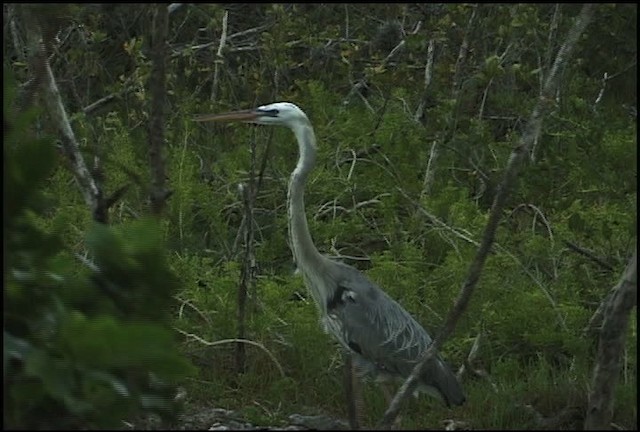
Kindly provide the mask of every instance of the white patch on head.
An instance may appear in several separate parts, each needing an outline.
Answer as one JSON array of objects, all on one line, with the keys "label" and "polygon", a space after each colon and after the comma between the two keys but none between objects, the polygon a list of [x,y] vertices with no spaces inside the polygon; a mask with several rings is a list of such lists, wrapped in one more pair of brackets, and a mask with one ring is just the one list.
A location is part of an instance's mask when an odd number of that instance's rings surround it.
[{"label": "white patch on head", "polygon": [[288,102],[277,102],[258,107],[258,109],[266,110],[270,110],[275,109],[281,111],[281,110],[286,111],[298,111],[304,114],[304,112],[296,105],[292,103]]},{"label": "white patch on head", "polygon": [[305,113],[295,104],[288,102],[278,102],[264,105],[257,108],[258,110],[271,111],[277,111],[277,115],[272,117],[268,116],[261,117],[256,123],[268,125],[271,124],[278,124],[293,127],[294,125],[306,122],[308,123],[309,121]]}]

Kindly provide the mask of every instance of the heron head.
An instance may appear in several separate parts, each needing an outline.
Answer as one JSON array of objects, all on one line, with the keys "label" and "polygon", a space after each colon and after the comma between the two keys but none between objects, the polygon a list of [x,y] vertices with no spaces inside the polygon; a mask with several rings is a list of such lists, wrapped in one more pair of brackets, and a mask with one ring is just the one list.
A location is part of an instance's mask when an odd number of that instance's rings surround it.
[{"label": "heron head", "polygon": [[206,121],[231,122],[238,121],[263,125],[281,125],[293,128],[302,123],[309,123],[307,116],[297,105],[289,102],[278,102],[257,107],[257,108],[220,114],[209,114],[198,116],[194,120],[203,122]]}]

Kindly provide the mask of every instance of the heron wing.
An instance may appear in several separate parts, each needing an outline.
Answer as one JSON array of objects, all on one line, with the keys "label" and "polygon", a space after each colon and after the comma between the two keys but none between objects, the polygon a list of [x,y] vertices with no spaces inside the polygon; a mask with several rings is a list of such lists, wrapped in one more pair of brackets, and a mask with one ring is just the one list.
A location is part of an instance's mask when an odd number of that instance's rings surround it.
[{"label": "heron wing", "polygon": [[353,294],[330,311],[338,320],[345,340],[351,349],[358,353],[381,369],[400,376],[407,376],[415,364],[416,360],[431,342],[431,338],[421,325],[403,308],[382,290],[359,274],[360,278],[351,278],[342,282],[339,287]]},{"label": "heron wing", "polygon": [[[343,277],[337,281],[338,289],[327,309],[330,330],[347,347],[361,356],[379,371],[385,372],[393,376],[408,377],[420,356],[433,340],[426,331],[404,308],[391,298],[380,288],[351,266],[344,266],[348,271],[342,270]],[[461,389],[453,373],[437,353],[428,364],[421,380],[426,386],[435,388],[444,398],[446,403],[464,401]]]}]

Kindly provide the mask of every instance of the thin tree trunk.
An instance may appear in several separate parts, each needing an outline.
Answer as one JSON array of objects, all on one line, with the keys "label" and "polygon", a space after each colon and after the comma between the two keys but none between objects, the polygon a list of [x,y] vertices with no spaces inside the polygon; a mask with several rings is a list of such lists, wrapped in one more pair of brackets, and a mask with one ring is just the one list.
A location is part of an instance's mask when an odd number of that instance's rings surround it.
[{"label": "thin tree trunk", "polygon": [[637,250],[632,256],[622,276],[604,309],[604,318],[600,335],[598,351],[594,368],[593,378],[584,428],[588,430],[598,430],[609,429],[613,417],[614,395],[621,364],[621,358],[625,343],[630,313],[633,307],[637,305]]},{"label": "thin tree trunk", "polygon": [[402,403],[414,390],[417,384],[417,379],[423,372],[425,365],[433,357],[444,341],[453,331],[458,320],[466,308],[478,281],[485,261],[493,243],[498,224],[502,216],[502,212],[511,189],[515,186],[515,181],[520,168],[532,145],[539,135],[544,117],[551,108],[555,90],[559,84],[559,72],[569,60],[577,42],[590,20],[593,13],[593,4],[585,4],[557,55],[553,66],[548,76],[541,96],[533,111],[526,128],[517,145],[512,152],[505,170],[504,177],[496,194],[478,251],[467,272],[467,276],[457,299],[447,318],[443,328],[426,351],[396,395],[385,413],[380,423],[381,427],[388,428],[392,425],[399,412]]},{"label": "thin tree trunk", "polygon": [[152,48],[153,64],[149,79],[149,86],[151,97],[149,136],[149,152],[152,175],[152,184],[150,193],[151,207],[153,214],[158,216],[162,214],[169,193],[165,188],[165,170],[164,149],[166,114],[166,44],[168,29],[168,10],[165,4],[154,5],[151,34],[152,38]]},{"label": "thin tree trunk", "polygon": [[48,59],[48,51],[46,47],[50,45],[43,35],[40,27],[37,22],[36,17],[32,16],[28,6],[20,5],[19,10],[23,22],[27,29],[27,34],[29,49],[29,62],[33,77],[32,86],[29,93],[34,95],[40,91],[42,101],[60,134],[63,152],[68,161],[68,165],[74,176],[79,186],[85,202],[91,208],[93,219],[102,223],[107,223],[108,213],[101,187],[87,166],[72,128],[59,90]]},{"label": "thin tree trunk", "polygon": [[[246,328],[247,302],[249,295],[250,288],[253,288],[254,306],[257,302],[257,294],[255,291],[255,268],[253,218],[254,199],[257,193],[255,177],[256,165],[256,142],[254,138],[251,142],[251,159],[248,185],[246,184],[240,184],[239,189],[244,205],[244,216],[243,220],[244,234],[244,254],[242,266],[240,282],[238,288],[238,339],[244,339],[246,334]],[[244,344],[236,344],[236,369],[238,373],[244,373],[246,366],[246,357]]]},{"label": "thin tree trunk", "polygon": [[[244,339],[246,334],[246,309],[249,287],[253,279],[254,263],[255,259],[253,255],[253,212],[251,187],[241,183],[239,187],[244,205],[244,254],[241,272],[240,282],[238,288],[238,339]],[[246,357],[244,344],[238,343],[235,350],[236,362],[236,369],[237,373],[244,373],[246,369]]]},{"label": "thin tree trunk", "polygon": [[[437,167],[437,163],[439,158],[441,144],[449,142],[455,133],[456,125],[456,114],[460,103],[459,98],[460,90],[462,86],[461,81],[462,74],[469,49],[469,41],[477,15],[479,5],[474,3],[473,8],[465,29],[465,33],[459,50],[452,81],[452,98],[454,102],[451,122],[446,133],[438,139],[433,141],[430,152],[429,160],[425,173],[421,196],[428,195],[433,185],[433,181]],[[427,82],[427,72],[425,69],[425,94],[423,100],[426,98],[426,86],[430,81],[430,75]],[[432,49],[429,55],[433,55]],[[430,43],[429,49],[433,48]]]},{"label": "thin tree trunk", "polygon": [[477,14],[479,4],[474,4],[473,9],[465,30],[465,34],[459,50],[455,66],[454,75],[452,81],[453,99],[457,100],[461,86],[461,78],[464,64],[468,53],[469,45],[469,40]]},{"label": "thin tree trunk", "polygon": [[355,366],[353,360],[353,355],[349,352],[345,351],[343,355],[344,361],[344,371],[345,395],[347,406],[347,410],[349,425],[352,430],[360,429],[364,422],[364,402],[362,398],[362,394],[359,379],[356,375]]}]

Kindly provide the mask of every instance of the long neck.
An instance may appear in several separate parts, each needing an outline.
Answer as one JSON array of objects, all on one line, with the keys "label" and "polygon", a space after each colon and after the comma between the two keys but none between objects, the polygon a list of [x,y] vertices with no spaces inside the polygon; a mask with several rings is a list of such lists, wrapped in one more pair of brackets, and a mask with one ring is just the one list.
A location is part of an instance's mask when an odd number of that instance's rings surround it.
[{"label": "long neck", "polygon": [[310,124],[302,125],[296,126],[293,130],[299,145],[299,157],[297,165],[291,175],[288,192],[288,216],[291,247],[297,265],[304,271],[322,262],[322,257],[312,241],[307,222],[304,203],[304,188],[307,178],[315,163],[316,153],[316,142],[313,130]]}]

